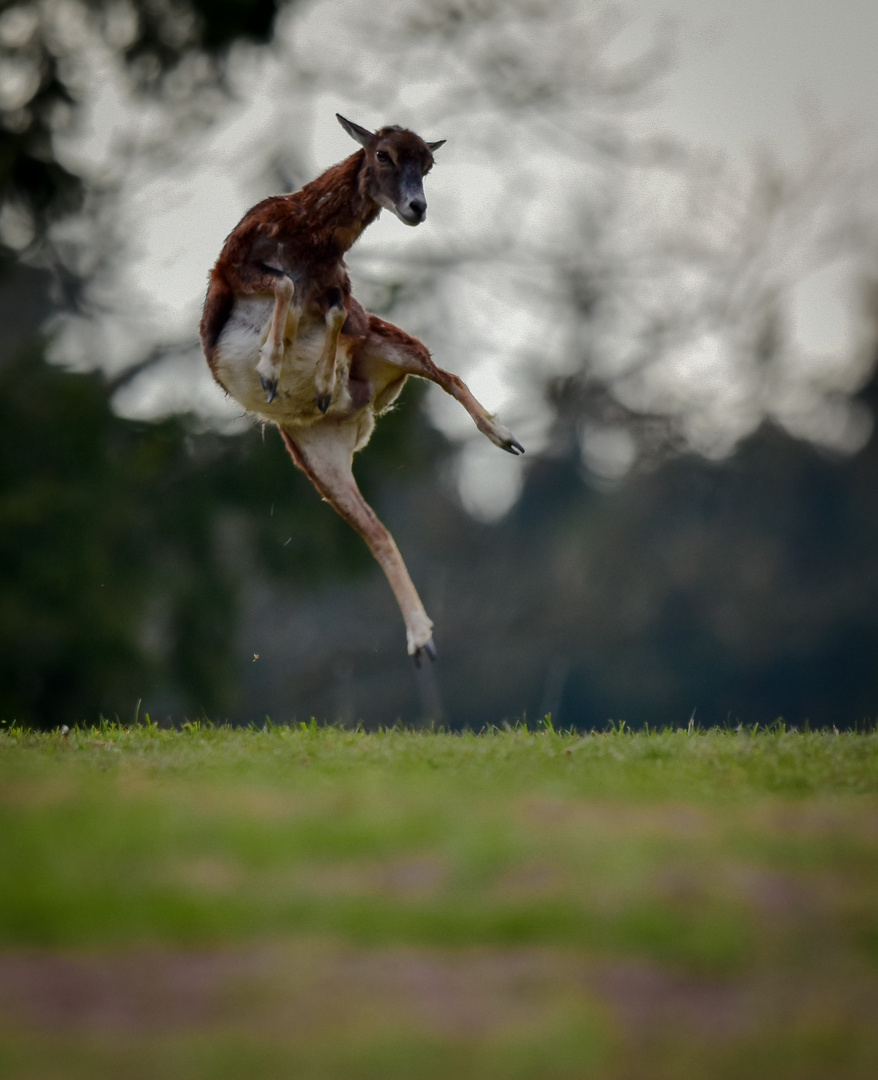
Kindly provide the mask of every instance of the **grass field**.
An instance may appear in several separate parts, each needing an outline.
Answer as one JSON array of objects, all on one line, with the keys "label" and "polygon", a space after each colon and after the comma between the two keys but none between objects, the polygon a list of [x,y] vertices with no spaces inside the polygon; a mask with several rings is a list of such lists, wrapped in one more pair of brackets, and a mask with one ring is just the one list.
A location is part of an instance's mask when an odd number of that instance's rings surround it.
[{"label": "grass field", "polygon": [[69,1078],[409,1078],[542,1080],[684,1078],[870,1078],[878,1071],[878,735],[772,731],[573,734],[518,729],[469,734],[391,731],[371,733],[305,726],[242,730],[194,725],[178,730],[105,726],[59,734],[0,733],[0,1075],[8,1080]]}]

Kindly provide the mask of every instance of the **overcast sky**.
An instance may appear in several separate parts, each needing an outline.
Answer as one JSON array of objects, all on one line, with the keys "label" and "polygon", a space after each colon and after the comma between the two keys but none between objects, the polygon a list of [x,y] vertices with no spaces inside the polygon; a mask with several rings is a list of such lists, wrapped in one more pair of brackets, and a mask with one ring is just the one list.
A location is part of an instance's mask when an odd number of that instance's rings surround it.
[{"label": "overcast sky", "polygon": [[640,0],[635,7],[644,21],[667,15],[677,20],[679,48],[676,67],[667,84],[667,92],[658,112],[673,130],[700,143],[711,143],[733,151],[749,150],[760,144],[781,147],[792,155],[803,147],[803,116],[814,110],[830,122],[854,121],[862,132],[865,149],[878,153],[878,4],[873,0]]}]

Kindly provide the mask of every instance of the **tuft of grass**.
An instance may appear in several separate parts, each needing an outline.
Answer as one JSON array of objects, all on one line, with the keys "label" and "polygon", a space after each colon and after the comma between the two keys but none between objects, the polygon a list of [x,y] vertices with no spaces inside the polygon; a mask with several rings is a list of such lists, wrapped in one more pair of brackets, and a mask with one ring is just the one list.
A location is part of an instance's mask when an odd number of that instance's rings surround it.
[{"label": "tuft of grass", "polygon": [[[392,729],[369,733],[303,723],[234,729],[198,721],[169,730],[146,718],[132,727],[109,722],[40,734],[9,726],[0,733],[0,1073],[5,1076],[382,1076],[528,1077],[630,1076],[867,1077],[878,1053],[872,1021],[878,994],[878,735],[769,729],[630,732],[624,726],[588,735],[555,730],[551,722],[456,734]],[[175,986],[191,988],[174,1009]]]}]

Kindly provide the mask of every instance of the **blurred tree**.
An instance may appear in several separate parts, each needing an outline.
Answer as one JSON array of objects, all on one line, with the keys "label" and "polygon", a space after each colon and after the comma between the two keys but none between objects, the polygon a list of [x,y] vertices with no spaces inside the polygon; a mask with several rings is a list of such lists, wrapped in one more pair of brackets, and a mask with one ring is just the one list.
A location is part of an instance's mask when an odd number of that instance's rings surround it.
[{"label": "blurred tree", "polygon": [[[321,504],[308,483],[293,469],[278,437],[195,435],[184,417],[149,425],[122,420],[113,413],[100,376],[65,373],[45,363],[35,348],[0,366],[0,719],[45,726],[95,719],[99,712],[131,717],[138,697],[177,716],[235,709],[241,665],[252,659],[236,652],[238,602],[242,589],[297,580],[317,584],[371,566],[369,553],[349,528]],[[405,433],[391,421],[378,445],[378,459]]]},{"label": "blurred tree", "polygon": [[44,236],[48,224],[76,208],[82,195],[81,179],[68,163],[58,162],[52,136],[67,124],[78,97],[69,57],[81,49],[89,34],[96,33],[126,58],[133,78],[145,89],[153,88],[185,58],[198,53],[210,62],[203,77],[221,80],[221,58],[234,41],[242,40],[267,41],[281,0],[49,0],[40,4],[25,1],[3,5],[0,15],[0,202],[0,252],[20,251]]},{"label": "blurred tree", "polygon": [[[44,364],[38,328],[50,310],[48,266],[61,275],[65,302],[76,301],[82,283],[76,268],[55,259],[45,243],[50,227],[80,206],[84,185],[74,163],[58,158],[54,138],[71,124],[80,97],[75,62],[96,36],[125,60],[130,77],[143,93],[161,94],[168,76],[197,56],[200,81],[221,86],[224,58],[234,41],[267,41],[281,0],[48,0],[40,4],[25,1],[0,5],[0,309],[6,315],[0,333],[0,579],[0,716],[43,726],[95,717],[98,710],[129,715],[143,692],[182,710],[196,711],[234,698],[233,631],[238,578],[224,563],[232,557],[220,541],[234,507],[264,508],[266,496],[294,485],[289,465],[277,444],[264,449],[256,435],[230,455],[222,439],[191,439],[185,419],[150,427],[121,421],[111,411],[107,389],[99,377],[67,375]],[[239,539],[254,564],[275,573],[289,568],[276,557],[277,530],[298,537],[292,512],[279,512]],[[292,561],[321,562],[314,552],[348,550],[346,534],[331,522],[287,547]],[[262,458],[255,477],[245,467],[254,452]]]},{"label": "blurred tree", "polygon": [[[584,484],[577,446],[533,463],[520,501],[502,523],[480,527],[440,485],[397,485],[387,518],[406,555],[436,623],[440,662],[434,670],[446,723],[478,729],[488,723],[540,718],[549,710],[561,726],[600,727],[613,718],[634,726],[685,725],[694,710],[699,724],[769,723],[782,716],[789,724],[848,727],[873,722],[878,714],[878,501],[878,438],[853,459],[829,455],[767,423],[730,458],[716,463],[691,453],[671,456],[649,473],[640,470],[610,492]],[[392,620],[391,602],[375,579],[350,585],[346,602],[332,598],[333,621],[307,649],[285,649],[282,639],[266,643],[259,683],[247,689],[256,715],[350,718],[374,725],[423,717],[425,707],[398,661],[399,642],[382,640],[372,629]],[[297,595],[286,616],[305,627],[329,600]],[[862,392],[875,405],[878,378]],[[260,634],[249,613],[248,636]]]},{"label": "blurred tree", "polygon": [[[91,266],[54,258],[50,229],[80,206],[85,184],[68,157],[59,160],[53,137],[70,124],[78,105],[76,66],[96,37],[125,60],[129,76],[143,94],[160,98],[180,92],[172,79],[185,66],[189,83],[223,89],[225,55],[237,40],[266,41],[283,0],[50,0],[4,6],[0,18],[0,317],[0,462],[0,719],[47,726],[113,713],[130,716],[138,699],[174,715],[236,708],[242,665],[253,661],[238,650],[238,606],[242,593],[297,581],[307,589],[373,565],[361,540],[324,506],[293,467],[275,434],[227,437],[201,432],[184,416],[153,425],[122,420],[111,409],[112,384],[97,375],[70,374],[46,363],[39,328],[51,310],[48,269],[63,277],[63,301],[78,303]],[[415,413],[401,410],[383,423],[358,478],[373,500],[377,476],[410,437]]]}]

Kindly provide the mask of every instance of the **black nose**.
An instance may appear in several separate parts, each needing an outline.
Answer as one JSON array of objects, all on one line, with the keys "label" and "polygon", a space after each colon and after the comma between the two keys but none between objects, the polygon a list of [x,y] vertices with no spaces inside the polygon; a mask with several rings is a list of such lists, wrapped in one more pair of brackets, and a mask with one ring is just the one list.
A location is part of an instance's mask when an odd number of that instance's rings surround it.
[{"label": "black nose", "polygon": [[425,201],[417,199],[413,199],[409,204],[409,207],[413,214],[417,215],[421,220],[425,216],[427,205]]}]

